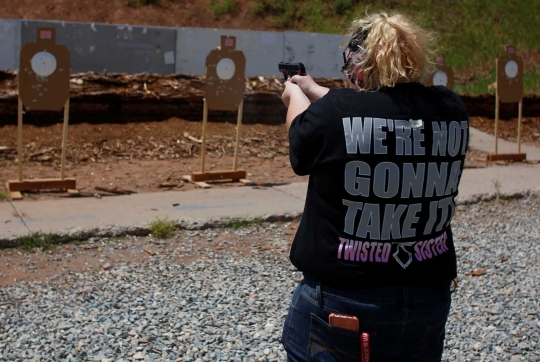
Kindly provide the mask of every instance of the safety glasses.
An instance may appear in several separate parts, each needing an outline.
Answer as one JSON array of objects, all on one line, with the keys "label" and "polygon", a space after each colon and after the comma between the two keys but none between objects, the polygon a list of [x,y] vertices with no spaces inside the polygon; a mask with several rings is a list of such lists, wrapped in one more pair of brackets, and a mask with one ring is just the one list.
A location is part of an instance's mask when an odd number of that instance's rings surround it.
[{"label": "safety glasses", "polygon": [[[361,54],[365,52],[365,50],[362,46],[358,45],[354,45],[354,46],[345,48],[342,53],[344,65],[341,69],[342,74],[348,68],[352,59],[359,53]],[[356,47],[356,50],[352,50],[350,49],[355,49],[353,48]]]}]

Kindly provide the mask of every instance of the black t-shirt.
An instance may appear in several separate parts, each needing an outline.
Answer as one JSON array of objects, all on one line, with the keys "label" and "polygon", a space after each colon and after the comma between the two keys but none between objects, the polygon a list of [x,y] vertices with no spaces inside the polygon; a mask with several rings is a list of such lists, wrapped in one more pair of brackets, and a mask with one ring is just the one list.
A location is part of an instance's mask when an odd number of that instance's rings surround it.
[{"label": "black t-shirt", "polygon": [[345,287],[380,286],[422,286],[441,285],[456,277],[456,259],[450,222],[455,210],[454,198],[457,194],[468,144],[468,117],[464,104],[456,94],[444,87],[426,87],[417,83],[405,83],[371,92],[361,92],[351,89],[333,89],[293,120],[289,131],[290,159],[293,170],[300,175],[309,175],[308,191],[303,216],[292,246],[290,256],[292,262],[300,271],[325,283]]}]

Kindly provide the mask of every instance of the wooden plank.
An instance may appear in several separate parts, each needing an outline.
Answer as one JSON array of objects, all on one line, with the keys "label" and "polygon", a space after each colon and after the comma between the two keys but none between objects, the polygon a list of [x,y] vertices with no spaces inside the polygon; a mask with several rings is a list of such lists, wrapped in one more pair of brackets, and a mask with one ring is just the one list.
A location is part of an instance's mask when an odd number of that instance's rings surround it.
[{"label": "wooden plank", "polygon": [[181,177],[181,178],[186,181],[195,184],[197,187],[205,189],[210,188],[212,187],[208,184],[204,182],[197,182],[193,181],[191,176],[189,175],[185,175]]},{"label": "wooden plank", "polygon": [[76,179],[69,178],[64,180],[60,179],[39,179],[25,180],[21,181],[11,180],[7,181],[8,191],[12,192],[15,191],[28,191],[33,190],[56,189],[76,189]]},{"label": "wooden plank", "polygon": [[22,192],[16,191],[12,192],[10,192],[10,196],[11,200],[19,200],[23,199],[23,197],[21,193]]},{"label": "wooden plank", "polygon": [[73,196],[80,195],[80,194],[79,190],[75,189],[69,189],[67,190],[68,194],[69,194]]},{"label": "wooden plank", "polygon": [[197,172],[193,172],[191,175],[191,179],[196,182],[203,181],[228,180],[236,180],[245,179],[247,174],[245,170],[215,170],[217,171]]},{"label": "wooden plank", "polygon": [[247,186],[251,186],[255,185],[255,182],[252,181],[247,179],[240,179],[239,181],[242,183]]},{"label": "wooden plank", "polygon": [[488,154],[486,157],[486,161],[501,161],[505,160],[516,161],[521,161],[526,159],[526,154],[522,153],[517,153],[515,154]]},{"label": "wooden plank", "polygon": [[138,193],[136,191],[119,189],[117,187],[113,188],[109,188],[96,186],[95,188],[98,192],[99,191],[120,195],[129,195]]}]

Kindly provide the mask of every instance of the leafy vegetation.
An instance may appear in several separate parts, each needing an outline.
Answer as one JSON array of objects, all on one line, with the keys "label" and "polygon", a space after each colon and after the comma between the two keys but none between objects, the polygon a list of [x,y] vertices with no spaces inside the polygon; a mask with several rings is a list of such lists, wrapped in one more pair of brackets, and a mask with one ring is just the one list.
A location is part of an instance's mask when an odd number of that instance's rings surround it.
[{"label": "leafy vegetation", "polygon": [[210,10],[213,17],[216,18],[224,14],[229,13],[233,11],[236,5],[236,4],[235,0],[210,0]]},{"label": "leafy vegetation", "polygon": [[260,225],[265,221],[261,218],[255,218],[250,220],[238,218],[230,218],[226,223],[225,227],[230,228],[234,230],[236,230],[242,227],[251,226],[258,226]]},{"label": "leafy vegetation", "polygon": [[267,20],[271,26],[279,28],[290,28],[296,19],[297,8],[294,1],[286,0],[254,0],[251,5],[250,12],[256,16],[263,16],[268,18]]},{"label": "leafy vegetation", "polygon": [[495,82],[494,68],[495,58],[504,55],[506,45],[516,45],[517,52],[525,61],[526,69],[524,76],[524,91],[528,94],[538,93],[540,88],[540,29],[537,25],[540,18],[540,2],[536,0],[414,0],[400,1],[384,0],[377,2],[377,7],[358,0],[313,0],[309,1],[281,0],[253,0],[251,6],[251,15],[257,17],[262,17],[272,26],[286,30],[308,31],[343,34],[352,19],[364,16],[366,12],[375,13],[380,11],[405,13],[411,15],[424,27],[435,31],[438,35],[438,52],[445,55],[446,63],[466,81],[467,85],[456,83],[455,91],[468,93],[472,95],[488,93],[487,85]]},{"label": "leafy vegetation", "polygon": [[0,201],[7,200],[7,196],[6,193],[0,192]]},{"label": "leafy vegetation", "polygon": [[39,232],[35,232],[30,234],[26,236],[20,237],[18,240],[19,244],[23,247],[24,250],[31,251],[37,249],[48,250],[52,248],[56,245],[64,244],[73,241],[69,236],[59,236],[52,234],[48,234]]},{"label": "leafy vegetation", "polygon": [[163,219],[158,219],[150,224],[150,231],[153,236],[159,239],[165,239],[170,237],[175,234],[179,230],[175,222],[167,217]]}]

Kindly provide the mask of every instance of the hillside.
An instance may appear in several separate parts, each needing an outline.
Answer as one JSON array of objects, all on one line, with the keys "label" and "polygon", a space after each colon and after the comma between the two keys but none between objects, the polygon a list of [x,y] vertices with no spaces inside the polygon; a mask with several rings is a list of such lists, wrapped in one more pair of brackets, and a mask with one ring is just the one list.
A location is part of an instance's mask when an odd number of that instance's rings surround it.
[{"label": "hillside", "polygon": [[540,94],[540,29],[537,25],[540,21],[540,0],[509,0],[505,1],[483,0],[382,0],[370,4],[356,0],[200,0],[196,1],[174,0],[48,0],[19,0],[0,2],[0,11],[3,18],[22,19],[38,19],[125,24],[178,27],[203,27],[256,30],[292,30],[331,33],[342,33],[352,19],[363,15],[367,7],[371,13],[381,10],[403,12],[414,15],[422,25],[439,33],[438,50],[446,55],[446,62],[456,70],[456,92],[471,95],[488,93],[488,85],[494,82],[494,58],[503,54],[505,45],[510,44],[515,45],[525,64],[524,86],[526,94]]},{"label": "hillside", "polygon": [[58,20],[82,22],[94,22],[116,24],[130,24],[175,27],[203,27],[260,30],[277,30],[278,28],[270,25],[268,21],[254,21],[248,14],[252,1],[246,0],[234,0],[235,6],[233,10],[217,17],[212,14],[209,0],[188,1],[180,0],[164,0],[148,5],[137,5],[137,0],[132,1],[134,5],[130,5],[127,0],[51,0],[47,1],[37,0],[0,1],[0,13],[2,18],[23,19],[35,19]]}]

